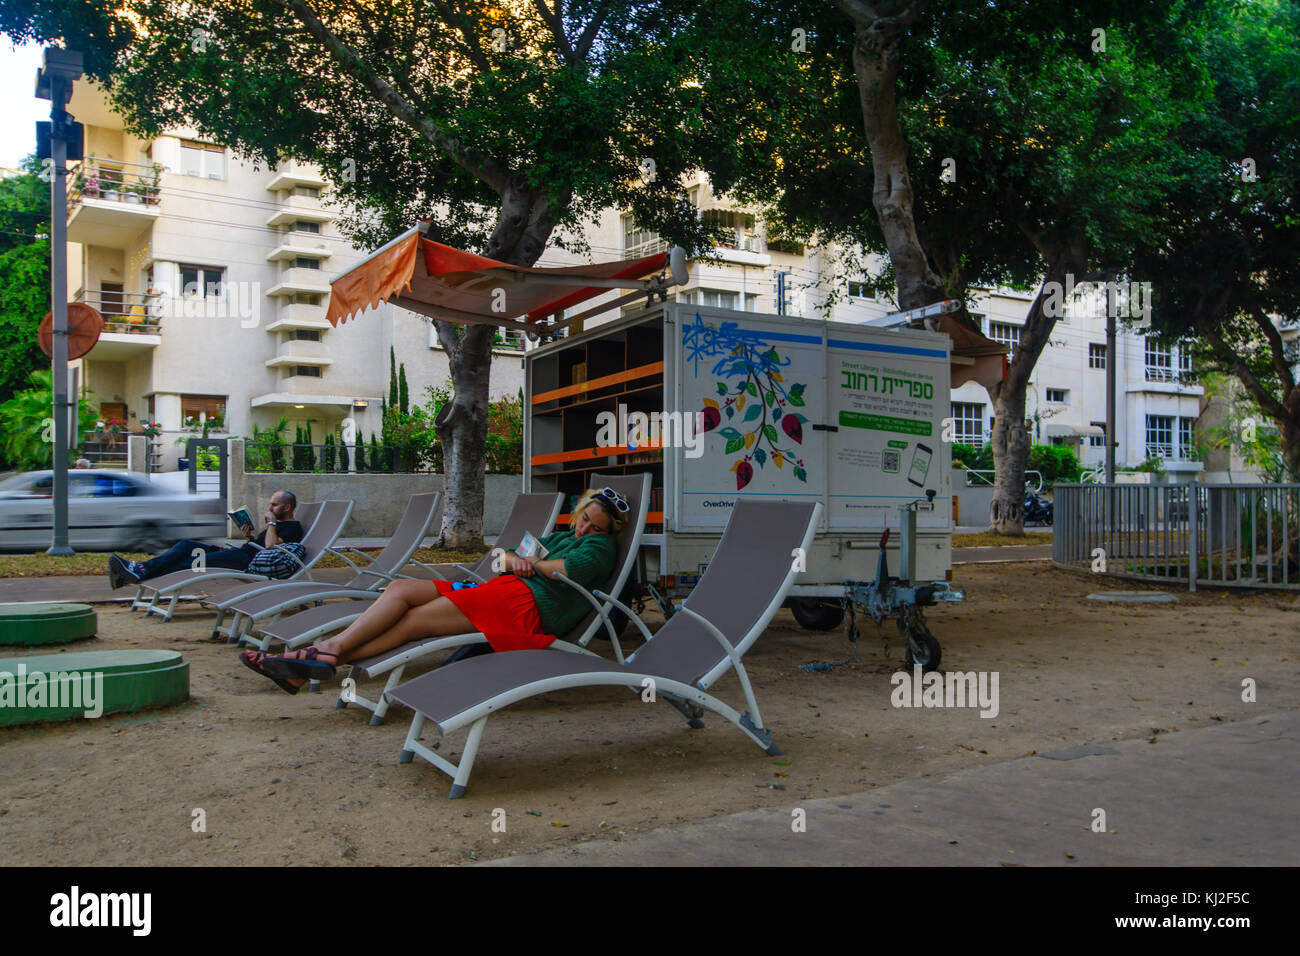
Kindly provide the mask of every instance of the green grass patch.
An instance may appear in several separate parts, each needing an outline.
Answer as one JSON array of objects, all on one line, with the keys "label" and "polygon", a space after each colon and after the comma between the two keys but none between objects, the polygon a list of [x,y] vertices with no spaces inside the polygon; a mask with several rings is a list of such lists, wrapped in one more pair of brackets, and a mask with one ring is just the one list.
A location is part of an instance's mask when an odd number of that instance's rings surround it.
[{"label": "green grass patch", "polygon": [[[38,554],[14,554],[0,555],[0,578],[76,576],[107,575],[108,553],[84,553],[60,557]],[[486,550],[462,551],[422,548],[415,553],[415,559],[427,564],[450,563],[471,564],[480,559]],[[327,555],[314,567],[319,568],[348,568],[347,563],[332,555]],[[146,560],[154,555],[143,553],[131,553],[122,555],[130,560]],[[364,560],[352,555],[352,561],[360,567],[365,565]]]},{"label": "green grass patch", "polygon": [[988,532],[954,534],[952,540],[952,548],[993,547],[1039,545],[1052,544],[1052,532],[1026,532],[1023,537],[1004,535]]}]

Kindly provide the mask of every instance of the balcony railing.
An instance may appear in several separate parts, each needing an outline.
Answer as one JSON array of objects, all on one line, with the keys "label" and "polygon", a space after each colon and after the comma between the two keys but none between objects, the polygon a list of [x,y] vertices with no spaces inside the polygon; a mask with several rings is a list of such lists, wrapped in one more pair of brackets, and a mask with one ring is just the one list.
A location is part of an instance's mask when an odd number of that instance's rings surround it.
[{"label": "balcony railing", "polygon": [[90,305],[98,310],[104,317],[104,332],[156,335],[160,333],[160,317],[158,305],[159,294],[155,292],[135,293],[106,292],[102,290],[81,290],[75,300]]},{"label": "balcony railing", "polygon": [[144,165],[90,156],[73,169],[68,186],[68,207],[70,216],[85,198],[138,205],[157,205],[160,197],[159,177],[162,169],[161,165]]}]

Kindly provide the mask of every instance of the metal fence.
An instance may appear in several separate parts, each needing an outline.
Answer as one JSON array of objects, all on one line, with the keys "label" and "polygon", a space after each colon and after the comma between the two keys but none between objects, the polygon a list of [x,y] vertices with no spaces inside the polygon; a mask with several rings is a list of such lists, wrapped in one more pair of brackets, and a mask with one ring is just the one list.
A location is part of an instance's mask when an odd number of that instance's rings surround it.
[{"label": "metal fence", "polygon": [[1060,567],[1143,580],[1184,583],[1193,591],[1200,585],[1300,590],[1300,484],[1251,484],[1205,485],[1193,484],[1057,484],[1054,497],[1053,560]]}]

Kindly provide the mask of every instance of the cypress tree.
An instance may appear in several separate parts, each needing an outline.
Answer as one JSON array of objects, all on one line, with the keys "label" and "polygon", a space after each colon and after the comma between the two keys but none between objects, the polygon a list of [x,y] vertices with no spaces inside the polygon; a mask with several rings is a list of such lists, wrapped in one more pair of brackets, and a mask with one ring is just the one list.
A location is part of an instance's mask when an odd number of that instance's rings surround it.
[{"label": "cypress tree", "polygon": [[335,459],[334,454],[335,450],[334,437],[332,433],[327,432],[324,442],[324,447],[322,453],[322,470],[327,473],[332,473],[335,469]]},{"label": "cypress tree", "polygon": [[399,391],[394,348],[390,344],[390,379],[389,394],[387,404],[388,407],[398,407],[399,403]]},{"label": "cypress tree", "polygon": [[399,366],[399,410],[403,420],[408,414],[408,401],[409,397],[407,380],[405,373],[404,362]]},{"label": "cypress tree", "polygon": [[382,470],[380,462],[380,447],[377,438],[372,434],[370,444],[370,455],[369,470],[373,472],[378,472]]},{"label": "cypress tree", "polygon": [[315,452],[313,446],[313,438],[311,428],[311,422],[309,420],[304,427],[305,462],[305,470],[310,471],[315,471]]}]

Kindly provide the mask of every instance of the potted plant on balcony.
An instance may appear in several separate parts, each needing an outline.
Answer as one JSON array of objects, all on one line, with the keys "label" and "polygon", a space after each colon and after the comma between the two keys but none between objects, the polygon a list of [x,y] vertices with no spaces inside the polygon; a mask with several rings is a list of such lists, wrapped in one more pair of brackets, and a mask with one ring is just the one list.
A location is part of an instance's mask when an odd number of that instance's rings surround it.
[{"label": "potted plant on balcony", "polygon": [[97,198],[100,194],[100,180],[97,170],[91,169],[83,181],[83,196],[87,198]]},{"label": "potted plant on balcony", "polygon": [[146,421],[141,423],[141,430],[144,435],[151,439],[159,436],[162,431],[162,427],[159,423]]},{"label": "potted plant on balcony", "polygon": [[124,185],[123,192],[125,201],[132,204],[142,204],[145,200],[149,188],[140,182]]}]

